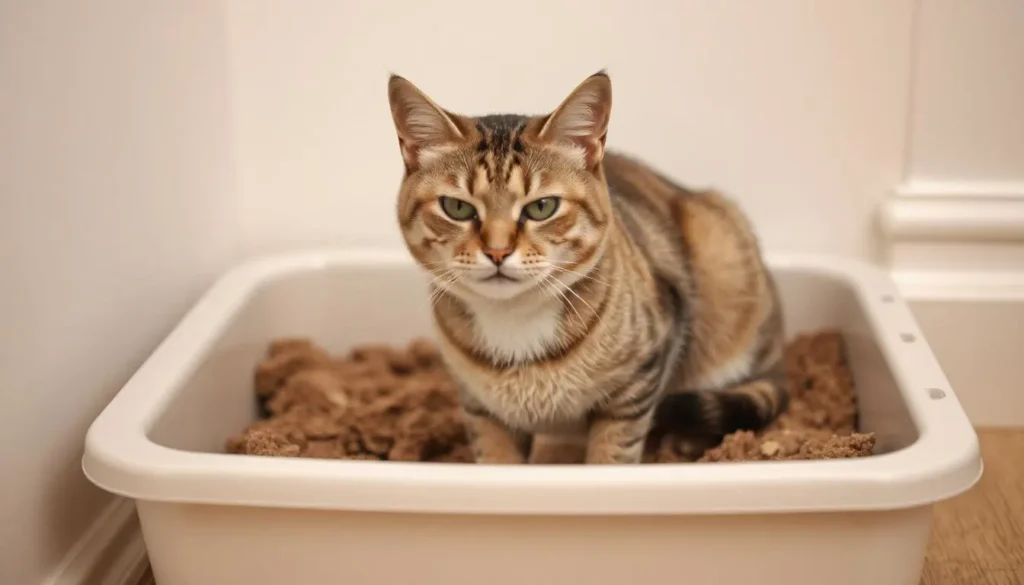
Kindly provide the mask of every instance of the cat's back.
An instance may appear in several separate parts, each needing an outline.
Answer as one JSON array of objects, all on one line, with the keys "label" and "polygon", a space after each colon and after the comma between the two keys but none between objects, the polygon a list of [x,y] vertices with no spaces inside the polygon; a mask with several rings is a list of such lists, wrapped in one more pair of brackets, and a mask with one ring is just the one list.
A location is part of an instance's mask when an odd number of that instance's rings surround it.
[{"label": "cat's back", "polygon": [[751,225],[736,202],[714,190],[693,190],[673,181],[652,166],[636,158],[609,150],[604,156],[604,170],[613,204],[619,209],[627,209],[634,212],[639,208],[664,219],[665,226],[678,225],[679,213],[691,213],[703,217],[704,213],[720,215],[724,222],[734,224],[736,229],[747,232],[752,231]]},{"label": "cat's back", "polygon": [[751,356],[769,346],[764,355],[777,353],[781,330],[780,308],[774,283],[763,259],[759,243],[751,222],[736,201],[713,190],[699,191],[687,189],[673,182],[642,162],[611,152],[606,157],[605,172],[614,209],[631,239],[647,259],[652,270],[673,283],[680,296],[690,308],[687,327],[696,340],[689,357],[692,380],[697,387],[713,387],[754,365]]},{"label": "cat's back", "polygon": [[[639,227],[630,223],[630,218],[640,216],[669,220],[672,215],[672,208],[680,198],[693,196],[692,192],[676,184],[664,177],[650,166],[635,158],[612,151],[606,151],[603,161],[603,167],[613,207],[621,215],[627,215],[625,228],[632,233]],[[658,224],[663,223],[667,227],[670,223],[655,220]]]},{"label": "cat's back", "polygon": [[686,256],[687,264],[693,264],[693,269],[704,272],[716,264],[719,269],[741,265],[753,270],[760,268],[760,252],[756,235],[748,218],[736,202],[714,190],[692,190],[674,182],[648,164],[620,153],[607,152],[604,161],[605,174],[613,206],[624,228],[645,254],[657,265],[660,255]]}]

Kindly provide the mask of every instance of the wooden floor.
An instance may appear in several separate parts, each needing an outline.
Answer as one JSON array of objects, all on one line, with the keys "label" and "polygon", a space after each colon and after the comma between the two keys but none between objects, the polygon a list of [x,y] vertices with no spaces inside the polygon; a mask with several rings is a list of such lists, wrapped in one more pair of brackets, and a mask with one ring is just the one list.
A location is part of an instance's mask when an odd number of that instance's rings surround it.
[{"label": "wooden floor", "polygon": [[[1024,585],[1024,429],[1003,430],[990,429],[979,431],[985,468],[983,478],[974,489],[937,507],[931,540],[921,585]],[[148,570],[139,585],[155,585],[151,574]]]},{"label": "wooden floor", "polygon": [[985,468],[982,480],[972,490],[937,507],[922,585],[1024,585],[1024,429],[979,431]]}]

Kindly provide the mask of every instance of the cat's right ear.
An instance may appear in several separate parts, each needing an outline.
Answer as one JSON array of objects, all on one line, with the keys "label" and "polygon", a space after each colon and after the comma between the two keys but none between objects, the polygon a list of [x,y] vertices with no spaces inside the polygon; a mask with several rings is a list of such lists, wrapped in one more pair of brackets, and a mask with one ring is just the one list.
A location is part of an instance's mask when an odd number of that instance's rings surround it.
[{"label": "cat's right ear", "polygon": [[452,117],[413,84],[400,76],[392,74],[388,84],[388,96],[393,120],[398,137],[402,156],[408,172],[413,172],[431,159],[456,148],[465,138]]},{"label": "cat's right ear", "polygon": [[603,158],[612,102],[611,82],[607,73],[603,70],[590,76],[575,88],[567,98],[547,118],[539,132],[539,137],[543,140],[569,147],[570,151],[580,155],[581,160],[589,169],[599,163]]}]

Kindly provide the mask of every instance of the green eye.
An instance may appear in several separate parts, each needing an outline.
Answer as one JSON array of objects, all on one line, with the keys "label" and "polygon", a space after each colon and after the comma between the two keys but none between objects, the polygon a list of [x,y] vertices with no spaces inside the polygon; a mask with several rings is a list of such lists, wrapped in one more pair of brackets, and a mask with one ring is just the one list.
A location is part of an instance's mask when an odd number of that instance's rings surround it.
[{"label": "green eye", "polygon": [[475,218],[477,214],[475,207],[468,203],[460,199],[443,196],[440,199],[440,203],[443,210],[451,219],[458,221],[465,221]]},{"label": "green eye", "polygon": [[535,221],[541,221],[550,218],[559,207],[560,198],[556,197],[547,197],[532,202],[523,209],[523,214],[528,218]]}]

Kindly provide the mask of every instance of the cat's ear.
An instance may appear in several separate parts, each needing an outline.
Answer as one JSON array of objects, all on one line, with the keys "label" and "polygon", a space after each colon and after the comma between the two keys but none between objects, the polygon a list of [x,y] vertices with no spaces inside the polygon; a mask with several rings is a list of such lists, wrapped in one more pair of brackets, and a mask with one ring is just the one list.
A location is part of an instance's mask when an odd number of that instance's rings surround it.
[{"label": "cat's ear", "polygon": [[606,72],[603,70],[583,80],[546,120],[538,135],[541,140],[571,147],[581,152],[587,168],[591,168],[602,160],[603,156],[612,103],[611,81]]},{"label": "cat's ear", "polygon": [[409,81],[397,75],[391,75],[388,85],[388,96],[393,120],[399,140],[402,156],[408,169],[412,171],[418,168],[430,159],[456,147],[465,138],[458,126],[449,114]]}]

